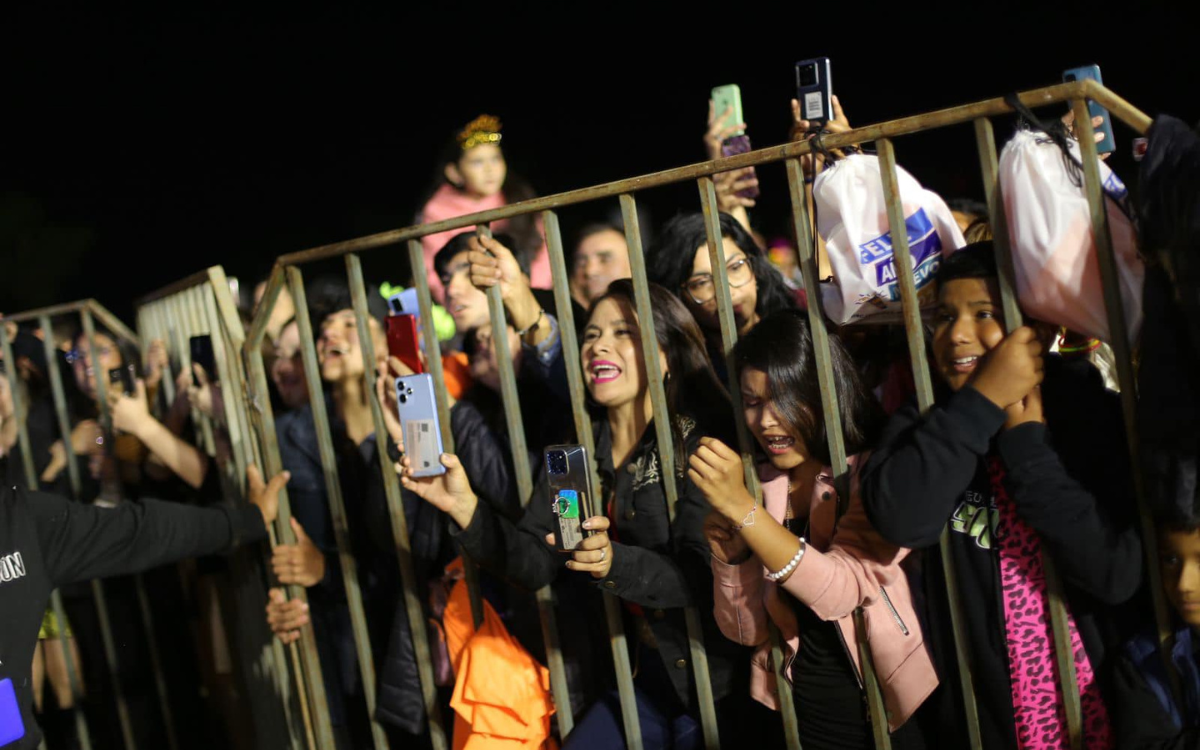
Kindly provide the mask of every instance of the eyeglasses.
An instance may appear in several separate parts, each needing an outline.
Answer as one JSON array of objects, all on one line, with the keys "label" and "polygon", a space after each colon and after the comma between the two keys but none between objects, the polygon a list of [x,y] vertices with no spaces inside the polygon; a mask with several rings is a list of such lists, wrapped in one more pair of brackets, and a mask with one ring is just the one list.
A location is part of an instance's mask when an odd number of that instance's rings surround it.
[{"label": "eyeglasses", "polygon": [[[682,287],[696,304],[704,304],[716,297],[712,274],[699,274],[687,280]],[[730,288],[739,288],[751,282],[754,278],[754,273],[747,258],[741,257],[727,264],[726,273]]]},{"label": "eyeglasses", "polygon": [[[77,348],[66,352],[65,357],[66,361],[70,364],[78,362],[82,362],[88,353],[87,348]],[[105,358],[113,355],[115,351],[112,347],[101,345],[97,347],[99,356]]]}]

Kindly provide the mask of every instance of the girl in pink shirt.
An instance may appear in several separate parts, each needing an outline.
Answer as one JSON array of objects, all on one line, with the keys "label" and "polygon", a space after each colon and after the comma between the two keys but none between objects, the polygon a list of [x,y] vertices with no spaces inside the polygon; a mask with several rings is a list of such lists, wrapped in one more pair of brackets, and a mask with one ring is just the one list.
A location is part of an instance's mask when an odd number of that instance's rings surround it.
[{"label": "girl in pink shirt", "polygon": [[[493,210],[534,197],[532,189],[520,178],[509,173],[500,145],[501,124],[498,118],[482,114],[459,132],[443,153],[437,187],[416,217],[417,224],[427,224],[488,210]],[[491,223],[493,231],[507,233],[515,238],[517,247],[512,248],[534,288],[551,288],[550,266],[540,219],[534,214]],[[423,252],[429,285],[435,299],[440,302],[443,294],[441,281],[433,266],[433,257],[451,238],[465,230],[461,227],[422,237]]]}]

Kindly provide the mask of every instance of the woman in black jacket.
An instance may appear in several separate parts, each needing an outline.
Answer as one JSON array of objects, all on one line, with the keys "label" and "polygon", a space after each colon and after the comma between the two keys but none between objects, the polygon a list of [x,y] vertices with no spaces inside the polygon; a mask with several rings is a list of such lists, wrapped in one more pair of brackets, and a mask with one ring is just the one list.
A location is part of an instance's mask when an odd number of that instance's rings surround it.
[{"label": "woman in black jacket", "polygon": [[[552,582],[564,571],[622,598],[638,670],[635,679],[644,744],[648,747],[691,747],[700,737],[683,607],[695,605],[702,619],[714,694],[722,714],[721,697],[746,693],[748,651],[721,637],[712,617],[712,582],[708,550],[702,526],[710,506],[681,471],[684,457],[702,435],[727,436],[731,430],[729,403],[706,358],[702,335],[688,311],[666,289],[651,286],[655,331],[667,390],[677,461],[675,477],[662,476],[631,282],[620,279],[592,305],[580,352],[589,394],[602,413],[595,421],[596,461],[602,481],[602,513],[586,520],[584,526],[593,532],[568,555],[555,552],[550,491],[543,475],[524,517],[515,524],[479,502],[456,456],[442,456],[447,472],[437,478],[414,478],[405,458],[403,484],[449,515],[457,527],[456,537],[475,560],[532,590]],[[596,704],[579,722],[565,747],[621,747],[621,726],[615,694]],[[680,490],[673,523],[669,518],[663,481],[675,481]]]}]

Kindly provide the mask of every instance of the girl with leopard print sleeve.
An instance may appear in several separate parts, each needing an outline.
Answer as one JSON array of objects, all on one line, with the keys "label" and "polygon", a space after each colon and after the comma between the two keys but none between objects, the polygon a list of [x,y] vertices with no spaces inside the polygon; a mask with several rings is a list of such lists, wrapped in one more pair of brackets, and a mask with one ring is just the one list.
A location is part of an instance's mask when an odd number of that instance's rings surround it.
[{"label": "girl with leopard print sleeve", "polygon": [[[1006,335],[1001,323],[993,246],[986,241],[963,248],[946,259],[939,272],[939,302],[931,345],[938,380],[936,403],[924,416],[912,402],[894,414],[862,475],[862,494],[867,516],[886,540],[904,547],[932,547],[949,523],[952,562],[957,571],[985,748],[1057,748],[1066,746],[1063,699],[1055,666],[1047,596],[1040,551],[1048,552],[1064,581],[1088,748],[1112,747],[1113,739],[1102,680],[1106,653],[1123,638],[1112,607],[1130,599],[1141,585],[1141,544],[1134,528],[1134,501],[1119,404],[1089,362],[1045,355],[1032,329],[1023,327]],[[930,638],[944,683],[953,683],[956,666],[940,555],[925,556]],[[946,725],[964,726],[959,690],[943,690]]]}]

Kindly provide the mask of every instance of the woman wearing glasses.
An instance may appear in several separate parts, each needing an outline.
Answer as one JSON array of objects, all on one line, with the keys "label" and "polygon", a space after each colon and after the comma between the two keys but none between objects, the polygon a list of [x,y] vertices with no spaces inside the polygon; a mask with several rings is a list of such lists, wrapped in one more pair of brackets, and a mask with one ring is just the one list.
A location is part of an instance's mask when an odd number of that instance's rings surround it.
[{"label": "woman wearing glasses", "polygon": [[[676,217],[664,227],[658,240],[646,255],[650,280],[674,291],[694,317],[704,334],[710,358],[718,375],[725,382],[726,377],[715,288],[703,214],[695,213]],[[769,262],[748,232],[728,214],[719,214],[728,279],[739,337],[746,334],[763,318],[775,311],[795,307],[795,300],[779,273]]]}]

